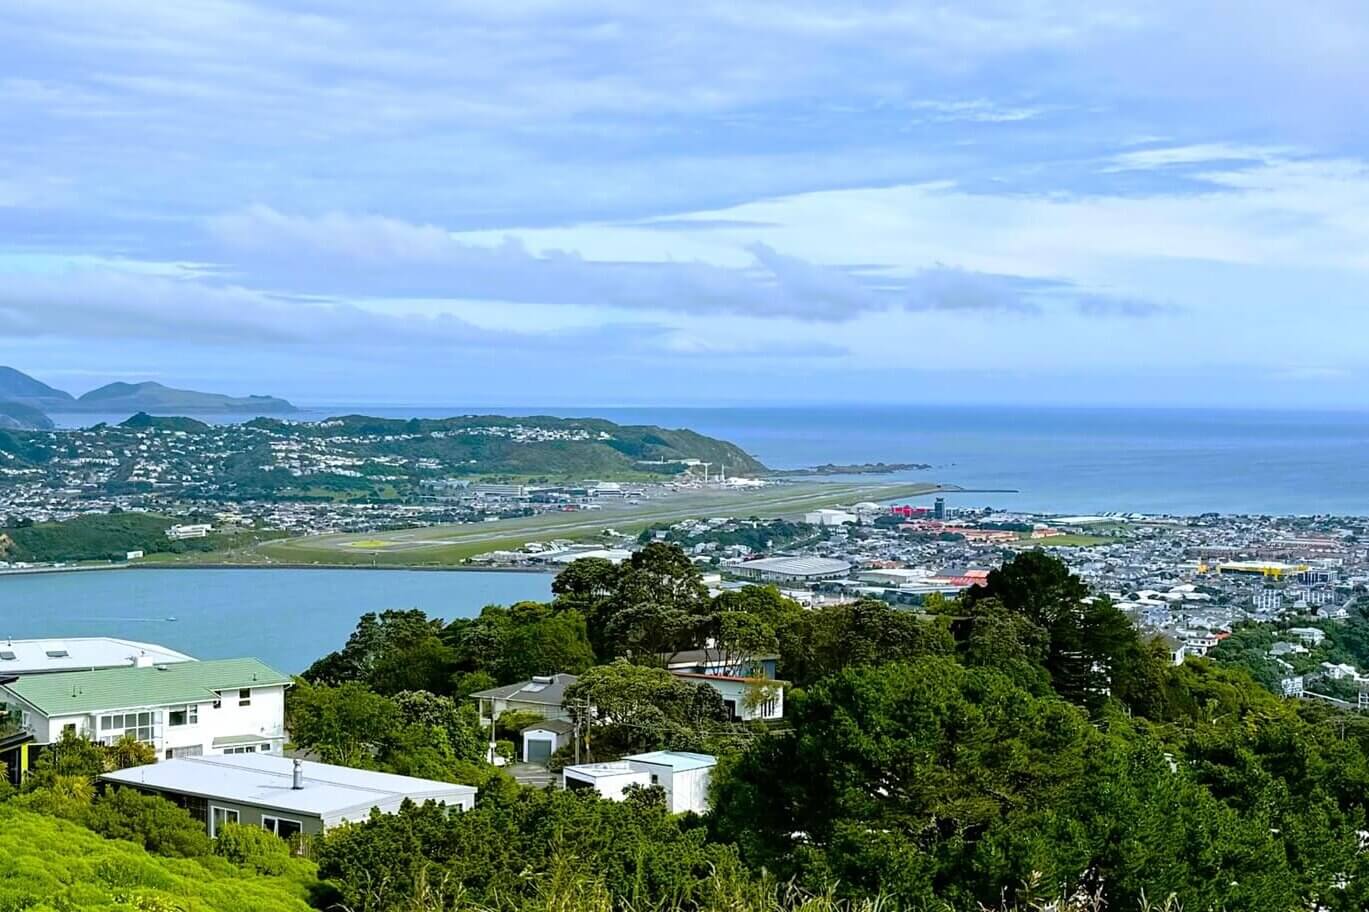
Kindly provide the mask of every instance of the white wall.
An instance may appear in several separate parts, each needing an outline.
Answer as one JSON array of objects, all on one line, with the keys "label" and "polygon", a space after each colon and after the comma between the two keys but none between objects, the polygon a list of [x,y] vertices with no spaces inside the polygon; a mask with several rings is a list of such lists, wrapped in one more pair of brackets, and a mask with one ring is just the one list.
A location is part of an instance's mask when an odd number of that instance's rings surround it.
[{"label": "white wall", "polygon": [[568,768],[563,771],[563,788],[571,780],[589,783],[596,792],[603,797],[612,800],[622,800],[626,789],[633,785],[650,786],[650,775],[644,770],[626,770],[620,773],[583,778],[575,775],[572,769]]},{"label": "white wall", "polygon": [[219,737],[255,735],[271,743],[271,753],[280,753],[286,740],[284,725],[284,686],[253,687],[250,706],[240,707],[237,689],[225,693],[217,710],[210,701],[198,703],[198,723],[172,727],[169,723],[170,709],[178,704],[120,708],[88,714],[56,716],[50,719],[30,708],[30,726],[37,744],[51,743],[60,739],[64,726],[74,724],[78,733],[96,740],[101,738],[100,717],[115,712],[159,711],[161,715],[160,729],[153,743],[158,759],[165,759],[167,750],[200,746],[202,754],[221,754],[225,749],[213,747],[213,740]]}]

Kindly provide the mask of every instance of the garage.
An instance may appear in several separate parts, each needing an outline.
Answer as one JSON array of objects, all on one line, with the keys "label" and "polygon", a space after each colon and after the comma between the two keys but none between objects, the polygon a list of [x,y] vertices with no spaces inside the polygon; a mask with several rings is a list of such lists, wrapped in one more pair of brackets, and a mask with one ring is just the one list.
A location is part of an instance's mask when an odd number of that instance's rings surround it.
[{"label": "garage", "polygon": [[571,723],[559,720],[547,720],[535,722],[522,730],[522,757],[525,762],[545,765],[556,750],[569,743],[573,728]]}]

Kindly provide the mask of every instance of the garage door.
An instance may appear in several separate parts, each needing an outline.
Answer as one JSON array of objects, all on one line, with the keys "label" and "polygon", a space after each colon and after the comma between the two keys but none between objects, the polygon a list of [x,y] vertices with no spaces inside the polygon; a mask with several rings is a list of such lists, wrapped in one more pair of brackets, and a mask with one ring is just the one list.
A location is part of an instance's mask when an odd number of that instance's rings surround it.
[{"label": "garage door", "polygon": [[526,762],[543,763],[549,759],[552,751],[552,741],[545,739],[536,739],[530,738],[525,740]]}]

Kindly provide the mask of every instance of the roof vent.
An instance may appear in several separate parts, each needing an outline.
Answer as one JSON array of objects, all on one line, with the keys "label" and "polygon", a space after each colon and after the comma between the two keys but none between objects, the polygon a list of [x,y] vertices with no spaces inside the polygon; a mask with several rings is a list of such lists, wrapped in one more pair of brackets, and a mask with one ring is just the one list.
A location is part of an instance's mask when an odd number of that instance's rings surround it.
[{"label": "roof vent", "polygon": [[46,656],[50,658],[65,658],[69,657],[69,652],[65,649],[51,649],[46,651]]},{"label": "roof vent", "polygon": [[293,761],[292,790],[302,790],[304,787],[304,780],[302,764],[302,760],[296,759]]}]

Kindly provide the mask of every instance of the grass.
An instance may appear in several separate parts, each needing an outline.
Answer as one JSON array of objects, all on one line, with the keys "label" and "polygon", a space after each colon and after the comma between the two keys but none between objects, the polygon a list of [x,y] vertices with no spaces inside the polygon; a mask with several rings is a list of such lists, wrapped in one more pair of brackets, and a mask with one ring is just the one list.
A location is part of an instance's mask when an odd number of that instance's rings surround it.
[{"label": "grass", "polygon": [[[595,512],[554,513],[490,523],[438,526],[384,532],[384,539],[370,533],[307,536],[262,544],[243,557],[261,562],[393,566],[453,566],[481,553],[518,548],[529,542],[557,539],[596,540],[607,527],[630,535],[652,525],[720,515],[767,518],[796,515],[816,508],[856,502],[889,500],[934,493],[939,487],[932,484],[837,484],[811,483],[778,486],[763,491],[743,493],[716,491],[673,494],[631,508],[621,505]],[[203,558],[214,563],[214,554]]]}]

